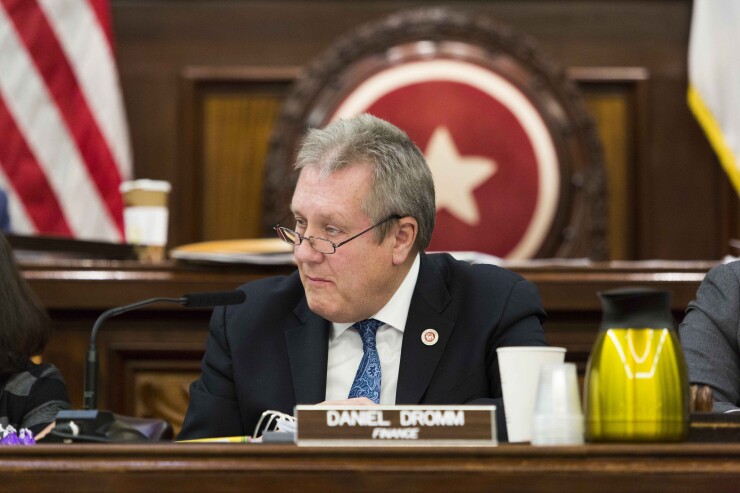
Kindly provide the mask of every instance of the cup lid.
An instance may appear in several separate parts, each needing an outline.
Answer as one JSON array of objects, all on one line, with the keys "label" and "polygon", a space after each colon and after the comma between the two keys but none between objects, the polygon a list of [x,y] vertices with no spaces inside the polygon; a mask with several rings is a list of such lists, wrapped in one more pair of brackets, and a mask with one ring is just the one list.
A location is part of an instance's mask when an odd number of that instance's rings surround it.
[{"label": "cup lid", "polygon": [[121,193],[125,193],[134,190],[134,189],[139,190],[161,192],[169,193],[171,190],[171,185],[168,181],[147,179],[136,179],[138,180],[125,181],[121,183],[119,189]]},{"label": "cup lid", "polygon": [[555,352],[566,352],[566,348],[561,347],[545,346],[504,346],[496,349],[497,352],[526,352],[530,351]]}]

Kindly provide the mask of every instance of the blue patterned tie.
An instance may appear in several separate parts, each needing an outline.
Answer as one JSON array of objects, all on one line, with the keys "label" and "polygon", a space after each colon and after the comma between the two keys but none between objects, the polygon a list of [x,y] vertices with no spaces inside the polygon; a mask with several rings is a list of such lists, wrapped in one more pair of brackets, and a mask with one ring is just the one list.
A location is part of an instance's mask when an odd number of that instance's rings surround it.
[{"label": "blue patterned tie", "polygon": [[380,361],[376,346],[376,331],[383,323],[374,319],[367,319],[354,324],[358,331],[362,339],[363,345],[363,355],[353,383],[349,393],[349,398],[360,397],[366,397],[378,404],[380,399],[381,379],[381,368]]}]

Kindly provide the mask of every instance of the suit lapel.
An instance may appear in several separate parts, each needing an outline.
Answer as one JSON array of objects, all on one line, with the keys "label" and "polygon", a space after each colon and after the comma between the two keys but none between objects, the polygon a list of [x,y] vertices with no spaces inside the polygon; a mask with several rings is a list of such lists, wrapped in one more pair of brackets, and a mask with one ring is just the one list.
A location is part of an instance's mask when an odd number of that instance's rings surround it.
[{"label": "suit lapel", "polygon": [[[403,339],[396,398],[397,404],[416,404],[420,402],[431,380],[454,327],[454,313],[442,315],[443,311],[449,304],[451,299],[441,274],[422,253],[420,271],[412,299]],[[425,345],[422,341],[422,334],[428,329],[434,329],[438,335],[438,341],[432,345]]]},{"label": "suit lapel", "polygon": [[300,404],[314,404],[325,400],[328,347],[329,322],[310,311],[304,298],[294,311],[303,324],[285,331],[288,349],[289,361],[295,394],[295,403]]}]

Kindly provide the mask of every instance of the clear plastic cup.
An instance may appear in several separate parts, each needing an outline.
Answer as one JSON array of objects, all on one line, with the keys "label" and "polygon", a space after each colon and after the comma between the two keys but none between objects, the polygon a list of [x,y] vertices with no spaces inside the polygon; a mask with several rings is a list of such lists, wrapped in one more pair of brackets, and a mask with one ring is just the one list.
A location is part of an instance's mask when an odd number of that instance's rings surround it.
[{"label": "clear plastic cup", "polygon": [[573,363],[544,364],[540,369],[540,375],[532,422],[532,445],[572,445],[584,443],[584,421],[577,379],[576,368]]}]

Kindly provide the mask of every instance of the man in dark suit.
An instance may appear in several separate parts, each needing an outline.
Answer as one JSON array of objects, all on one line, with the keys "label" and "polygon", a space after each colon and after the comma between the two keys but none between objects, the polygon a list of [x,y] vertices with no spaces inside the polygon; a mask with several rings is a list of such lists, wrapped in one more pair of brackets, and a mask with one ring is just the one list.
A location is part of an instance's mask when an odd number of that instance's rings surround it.
[{"label": "man in dark suit", "polygon": [[740,412],[740,261],[734,261],[716,266],[707,273],[696,294],[696,299],[689,303],[685,317],[679,328],[680,340],[687,364],[689,381],[693,384],[708,385],[713,389],[713,412]]},{"label": "man in dark suit", "polygon": [[428,255],[423,252],[430,240],[435,218],[434,188],[431,173],[420,151],[401,130],[370,115],[335,122],[322,130],[310,130],[298,153],[296,167],[301,173],[291,202],[291,223],[275,226],[280,238],[294,245],[298,271],[290,276],[260,280],[241,287],[248,296],[242,305],[217,308],[213,314],[200,378],[190,386],[190,404],[179,439],[250,434],[264,409],[293,413],[295,404],[478,404],[501,403],[501,386],[496,354],[497,346],[546,345],[541,323],[545,316],[535,287],[516,274],[495,266],[469,265],[444,254]]}]

